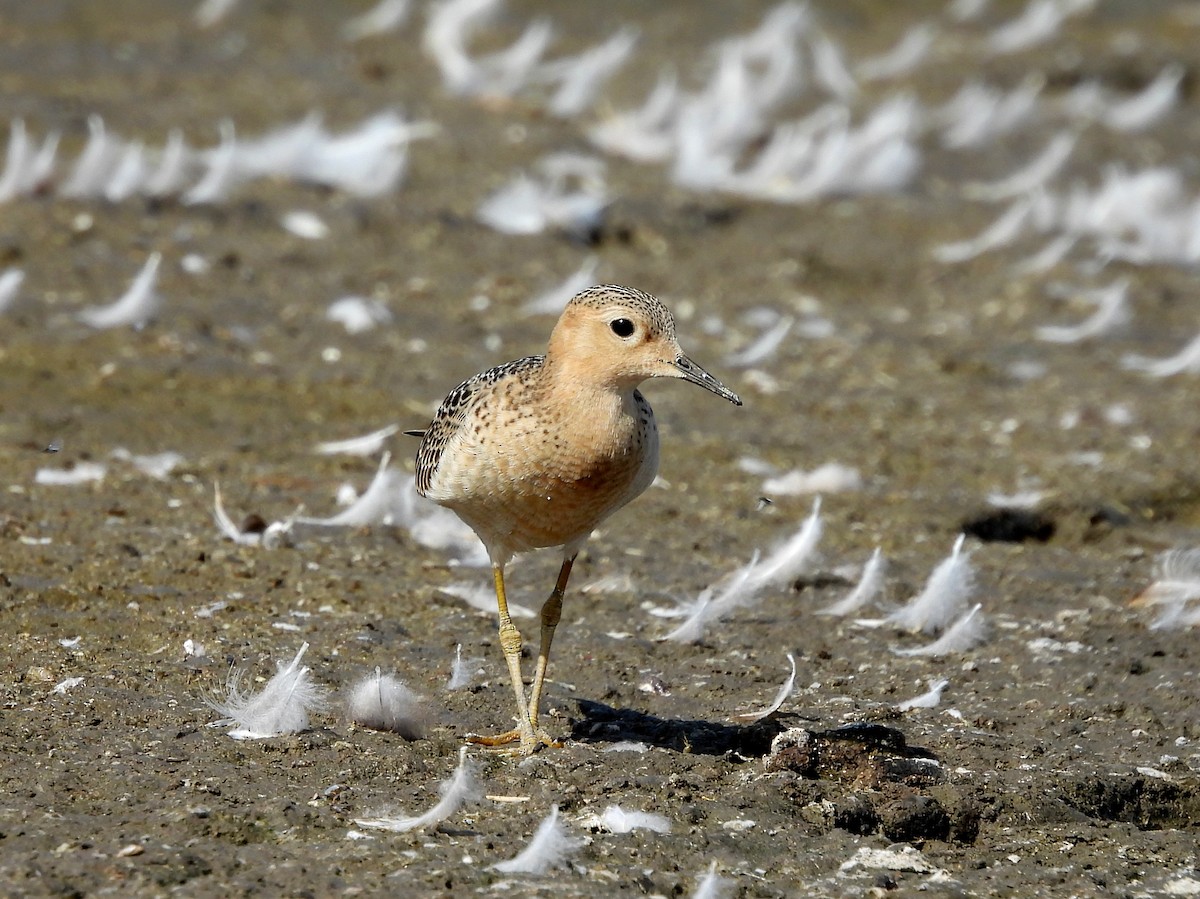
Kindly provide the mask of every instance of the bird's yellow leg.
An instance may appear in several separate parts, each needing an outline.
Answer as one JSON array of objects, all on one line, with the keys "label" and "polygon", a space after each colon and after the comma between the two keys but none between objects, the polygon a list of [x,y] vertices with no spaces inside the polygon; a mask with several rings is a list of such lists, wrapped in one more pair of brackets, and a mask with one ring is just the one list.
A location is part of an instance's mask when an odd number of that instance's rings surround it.
[{"label": "bird's yellow leg", "polygon": [[574,555],[563,562],[553,591],[541,609],[541,642],[529,703],[529,710],[531,725],[536,734],[546,742],[544,733],[538,730],[538,718],[541,698],[552,641],[561,616],[562,602],[571,572],[574,560]]},{"label": "bird's yellow leg", "polygon": [[501,746],[520,741],[519,753],[527,755],[535,751],[540,742],[535,738],[524,691],[521,664],[522,638],[512,620],[508,608],[504,583],[503,566],[493,564],[493,574],[499,614],[499,639],[508,667],[517,706],[517,727],[507,732],[492,736],[468,735],[469,741],[489,746]]}]

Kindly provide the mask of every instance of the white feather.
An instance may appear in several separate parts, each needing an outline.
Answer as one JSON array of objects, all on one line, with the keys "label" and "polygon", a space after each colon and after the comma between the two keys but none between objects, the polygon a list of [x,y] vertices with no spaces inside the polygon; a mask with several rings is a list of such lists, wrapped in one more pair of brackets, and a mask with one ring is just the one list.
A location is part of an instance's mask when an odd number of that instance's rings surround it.
[{"label": "white feather", "polygon": [[560,284],[546,291],[522,305],[521,311],[527,314],[536,314],[559,315],[572,297],[588,287],[596,285],[595,274],[599,263],[598,256],[589,256],[584,260],[579,269]]},{"label": "white feather", "polygon": [[72,486],[81,484],[102,481],[108,469],[103,464],[92,462],[81,461],[76,463],[71,469],[38,469],[35,474],[35,483],[43,485],[62,486]]},{"label": "white feather", "polygon": [[981,604],[976,604],[956,621],[935,641],[923,647],[903,650],[892,650],[899,656],[939,656],[957,654],[966,652],[981,644],[986,640],[988,632],[988,624],[984,615],[980,614]]},{"label": "white feather", "polygon": [[365,12],[346,21],[341,28],[341,35],[344,40],[352,42],[387,33],[398,29],[404,24],[409,12],[411,0],[380,0],[375,6]]},{"label": "white feather", "polygon": [[578,115],[590,106],[606,81],[612,77],[629,58],[638,40],[637,30],[623,27],[606,41],[573,57],[557,60],[542,67],[539,77],[559,82],[558,86],[547,107],[553,115],[566,118]]},{"label": "white feather", "polygon": [[669,158],[675,146],[674,124],[679,112],[682,96],[675,75],[665,71],[659,78],[654,88],[639,108],[615,113],[588,130],[589,141],[606,152],[643,163],[662,162]]},{"label": "white feather", "polygon": [[911,699],[898,703],[896,707],[898,711],[904,712],[917,708],[935,708],[940,702],[942,694],[951,681],[945,678],[931,680],[927,692]]},{"label": "white feather", "polygon": [[25,279],[24,271],[15,267],[11,267],[0,272],[0,314],[6,312],[13,304],[18,297],[21,286]]},{"label": "white feather", "polygon": [[1159,76],[1137,95],[1117,104],[1108,106],[1103,115],[1104,124],[1115,130],[1129,132],[1140,131],[1148,128],[1168,113],[1178,100],[1179,89],[1186,72],[1182,65],[1170,64],[1162,71]]},{"label": "white feather", "polygon": [[881,548],[877,547],[863,569],[859,582],[851,592],[841,600],[823,609],[818,610],[817,614],[841,617],[854,613],[874,599],[884,587],[887,561],[882,555]]},{"label": "white feather", "polygon": [[1130,315],[1127,300],[1129,279],[1125,278],[1101,289],[1077,291],[1080,298],[1095,305],[1094,313],[1075,326],[1042,326],[1036,329],[1035,336],[1041,340],[1054,343],[1076,343],[1107,334],[1128,322]]},{"label": "white feather", "polygon": [[353,504],[335,515],[325,518],[302,517],[297,519],[301,524],[328,527],[363,527],[378,524],[395,524],[399,493],[405,476],[401,471],[389,467],[391,452],[384,452],[376,473],[369,486]]},{"label": "white feather", "polygon": [[701,879],[692,895],[691,899],[722,899],[729,894],[734,885],[733,880],[718,876],[716,872],[717,862],[712,861],[706,875]]},{"label": "white feather", "polygon": [[457,644],[450,677],[446,689],[452,691],[463,689],[470,686],[475,676],[480,670],[481,658],[474,658],[464,659],[461,644]]},{"label": "white feather", "polygon": [[225,718],[210,726],[236,725],[228,734],[235,739],[259,739],[303,731],[309,727],[309,712],[324,707],[324,690],[312,682],[309,676],[310,669],[301,665],[301,660],[310,645],[304,642],[290,664],[279,663],[277,672],[258,693],[244,694],[239,687],[244,672],[236,671],[232,673],[227,684],[227,696],[223,702],[209,701],[209,705]]},{"label": "white feather", "polygon": [[1076,145],[1079,136],[1069,131],[1062,131],[1054,136],[1042,151],[1031,161],[1007,177],[991,183],[972,182],[964,185],[963,192],[969,198],[990,201],[1004,200],[1019,196],[1041,187],[1065,165]]},{"label": "white feather", "polygon": [[727,576],[719,587],[710,587],[703,591],[697,599],[683,606],[682,612],[688,616],[682,624],[660,639],[691,643],[700,641],[708,625],[725,617],[737,608],[753,604],[767,587],[787,584],[808,567],[823,530],[823,523],[820,516],[820,497],[814,501],[812,513],[798,532],[766,558],[759,562],[757,553],[750,563]]},{"label": "white feather", "polygon": [[330,441],[319,443],[314,447],[313,452],[328,455],[342,454],[360,456],[368,456],[373,455],[381,450],[387,440],[399,430],[399,425],[393,424],[364,435],[336,441]]},{"label": "white feather", "polygon": [[769,496],[794,496],[817,493],[833,493],[858,490],[862,488],[862,478],[858,470],[835,462],[830,462],[822,465],[812,471],[808,472],[797,469],[778,476],[767,478],[762,485],[763,492]]},{"label": "white feather", "polygon": [[740,714],[733,717],[737,720],[750,723],[761,720],[775,713],[791,695],[794,689],[796,674],[796,663],[793,655],[788,653],[787,658],[791,667],[790,675],[781,686],[772,702],[764,709],[756,712]]},{"label": "white feather", "polygon": [[90,327],[101,329],[129,326],[141,327],[154,317],[161,305],[161,298],[154,290],[162,257],[161,253],[155,252],[149,258],[124,295],[108,306],[87,308],[78,312],[78,318]]},{"label": "white feather", "polygon": [[1200,335],[1197,335],[1175,355],[1165,358],[1155,358],[1134,354],[1128,354],[1121,359],[1122,368],[1142,372],[1152,377],[1168,377],[1183,373],[1193,373],[1200,372]]},{"label": "white feather", "polygon": [[672,829],[671,821],[667,817],[652,813],[626,810],[617,805],[609,805],[595,820],[596,825],[614,834],[626,834],[639,829],[643,829],[662,834],[670,833]]},{"label": "white feather", "polygon": [[955,543],[951,555],[940,563],[931,574],[923,590],[906,605],[889,615],[887,620],[906,630],[931,634],[941,629],[964,608],[975,587],[975,572],[970,560],[970,554],[962,551],[965,535],[960,534]]},{"label": "white feather", "polygon": [[233,121],[225,119],[218,124],[220,143],[215,149],[204,151],[198,156],[206,171],[200,180],[182,195],[182,203],[189,205],[215,204],[225,200],[236,185],[243,179],[238,170],[238,145]]},{"label": "white feather", "polygon": [[474,774],[474,764],[469,762],[466,755],[466,747],[459,747],[459,763],[453,775],[439,785],[440,800],[430,810],[419,816],[384,816],[368,819],[356,819],[355,824],[362,827],[386,830],[398,833],[403,833],[437,824],[455,814],[464,803],[475,800],[481,792]]},{"label": "white feather", "polygon": [[509,860],[495,864],[492,868],[503,873],[543,874],[552,869],[565,865],[568,856],[582,846],[582,841],[569,836],[559,820],[558,805],[553,805],[549,814],[541,823],[528,844],[518,855]]},{"label": "white feather", "polygon": [[359,680],[350,690],[346,699],[347,716],[355,723],[368,728],[396,732],[411,741],[423,736],[428,715],[419,698],[410,688],[393,675],[385,675],[378,666],[373,673]]}]

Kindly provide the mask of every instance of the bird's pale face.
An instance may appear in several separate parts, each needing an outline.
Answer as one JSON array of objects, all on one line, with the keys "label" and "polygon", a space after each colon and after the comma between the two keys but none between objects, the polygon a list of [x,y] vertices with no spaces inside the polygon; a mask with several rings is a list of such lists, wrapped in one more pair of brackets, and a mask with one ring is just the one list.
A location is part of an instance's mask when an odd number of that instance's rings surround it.
[{"label": "bird's pale face", "polygon": [[632,388],[651,377],[666,377],[686,380],[740,405],[740,398],[683,353],[677,342],[673,318],[662,304],[650,306],[619,301],[608,303],[569,304],[564,312],[551,338],[549,356],[581,372],[586,371],[595,382],[610,384],[619,388]]}]

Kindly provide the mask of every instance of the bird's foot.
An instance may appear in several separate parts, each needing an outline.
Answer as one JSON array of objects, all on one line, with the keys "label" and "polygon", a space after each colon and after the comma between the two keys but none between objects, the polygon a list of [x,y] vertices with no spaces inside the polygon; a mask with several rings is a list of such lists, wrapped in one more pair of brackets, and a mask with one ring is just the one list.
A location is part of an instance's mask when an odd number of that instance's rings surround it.
[{"label": "bird's foot", "polygon": [[554,739],[541,728],[535,729],[516,728],[500,734],[490,735],[468,734],[465,739],[472,743],[509,752],[516,755],[529,756],[540,750],[543,746],[551,748],[561,748],[563,743]]}]

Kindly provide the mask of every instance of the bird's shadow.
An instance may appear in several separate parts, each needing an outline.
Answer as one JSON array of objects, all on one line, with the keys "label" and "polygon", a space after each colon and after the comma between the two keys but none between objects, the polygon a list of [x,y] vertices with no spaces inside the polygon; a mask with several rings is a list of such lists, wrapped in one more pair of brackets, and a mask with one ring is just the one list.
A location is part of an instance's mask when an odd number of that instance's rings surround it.
[{"label": "bird's shadow", "polygon": [[588,743],[641,742],[651,746],[682,752],[719,756],[733,753],[745,758],[763,757],[770,752],[772,740],[787,728],[773,716],[744,725],[730,724],[700,720],[668,719],[629,709],[618,709],[593,700],[580,699],[577,706],[583,717],[573,722],[571,736],[572,740]]}]

